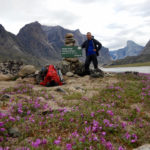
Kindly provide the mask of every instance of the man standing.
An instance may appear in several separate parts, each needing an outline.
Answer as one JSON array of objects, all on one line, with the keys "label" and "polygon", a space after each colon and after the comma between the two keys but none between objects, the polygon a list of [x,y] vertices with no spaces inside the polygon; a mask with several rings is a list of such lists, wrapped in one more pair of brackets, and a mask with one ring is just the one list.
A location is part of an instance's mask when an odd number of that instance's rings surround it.
[{"label": "man standing", "polygon": [[92,36],[90,32],[88,32],[87,35],[87,40],[83,43],[81,47],[83,48],[81,49],[85,48],[86,52],[86,56],[85,67],[85,72],[86,74],[90,74],[90,73],[89,67],[92,60],[94,67],[95,71],[96,70],[98,69],[98,65],[97,56],[99,56],[99,51],[102,47],[102,45],[99,41],[95,40],[93,36]]}]

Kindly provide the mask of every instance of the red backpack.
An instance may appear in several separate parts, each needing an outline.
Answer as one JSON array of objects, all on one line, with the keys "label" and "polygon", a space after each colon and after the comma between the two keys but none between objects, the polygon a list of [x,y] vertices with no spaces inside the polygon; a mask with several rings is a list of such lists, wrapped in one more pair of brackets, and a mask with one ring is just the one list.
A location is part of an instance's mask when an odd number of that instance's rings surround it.
[{"label": "red backpack", "polygon": [[62,85],[62,81],[61,83],[60,78],[58,74],[57,75],[57,71],[54,66],[55,65],[49,65],[47,74],[46,75],[43,82],[40,83],[40,85],[48,86],[61,85]]}]

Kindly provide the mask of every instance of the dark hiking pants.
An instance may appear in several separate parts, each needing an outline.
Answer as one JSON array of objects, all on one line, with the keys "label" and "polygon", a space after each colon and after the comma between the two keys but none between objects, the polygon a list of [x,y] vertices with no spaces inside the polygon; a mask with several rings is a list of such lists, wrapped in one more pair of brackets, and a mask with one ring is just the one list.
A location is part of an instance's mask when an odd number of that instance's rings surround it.
[{"label": "dark hiking pants", "polygon": [[97,55],[95,54],[91,54],[93,55],[86,56],[85,67],[85,72],[89,72],[89,67],[91,63],[91,60],[93,64],[95,69],[99,68],[98,67]]}]

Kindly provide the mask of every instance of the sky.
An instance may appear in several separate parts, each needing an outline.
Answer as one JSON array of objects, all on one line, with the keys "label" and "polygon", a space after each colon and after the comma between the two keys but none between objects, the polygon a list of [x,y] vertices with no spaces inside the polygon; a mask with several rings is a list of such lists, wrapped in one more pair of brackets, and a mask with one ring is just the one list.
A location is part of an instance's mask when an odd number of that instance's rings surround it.
[{"label": "sky", "polygon": [[95,39],[99,40],[103,46],[107,47],[111,50],[116,50],[125,46],[127,41],[128,40],[132,40],[139,44],[143,46],[150,40],[150,0],[0,0],[0,23],[4,26],[6,30],[11,32],[17,34],[22,27],[26,24],[36,21],[42,24],[51,26],[58,25],[73,30],[78,29],[84,34],[90,32],[94,35]]}]

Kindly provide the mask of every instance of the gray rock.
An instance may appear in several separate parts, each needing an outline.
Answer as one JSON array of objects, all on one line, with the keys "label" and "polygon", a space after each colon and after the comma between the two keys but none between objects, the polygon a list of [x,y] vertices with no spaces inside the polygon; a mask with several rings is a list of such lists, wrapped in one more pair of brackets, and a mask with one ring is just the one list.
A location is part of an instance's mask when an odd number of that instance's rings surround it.
[{"label": "gray rock", "polygon": [[99,69],[94,69],[96,70],[91,70],[91,72],[90,76],[94,78],[104,77],[104,72],[103,71]]},{"label": "gray rock", "polygon": [[59,87],[59,88],[56,89],[57,92],[60,92],[66,94],[66,91],[63,89]]},{"label": "gray rock", "polygon": [[75,76],[74,75],[72,72],[68,72],[67,71],[66,76],[71,77]]},{"label": "gray rock", "polygon": [[8,130],[9,137],[10,136],[14,138],[21,136],[21,134],[18,128],[17,127],[13,127],[9,129]]},{"label": "gray rock", "polygon": [[150,150],[150,144],[146,144],[144,145],[139,147],[135,149],[132,150]]},{"label": "gray rock", "polygon": [[0,100],[3,101],[7,100],[11,97],[9,95],[5,94],[6,95],[1,96]]}]

